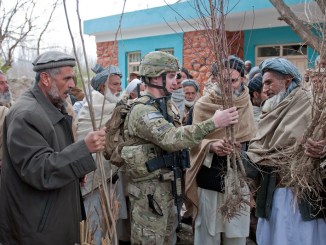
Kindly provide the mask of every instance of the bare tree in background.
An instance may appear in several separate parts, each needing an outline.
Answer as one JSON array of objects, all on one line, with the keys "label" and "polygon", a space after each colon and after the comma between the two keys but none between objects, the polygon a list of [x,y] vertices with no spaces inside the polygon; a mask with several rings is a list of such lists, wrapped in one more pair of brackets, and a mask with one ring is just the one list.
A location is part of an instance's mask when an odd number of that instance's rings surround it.
[{"label": "bare tree in background", "polygon": [[[4,3],[4,1],[0,0],[0,48],[1,62],[0,69],[6,71],[12,66],[14,53],[17,48],[23,46],[27,46],[27,40],[33,44],[36,36],[37,38],[37,44],[34,45],[34,49],[37,45],[37,50],[39,53],[39,43],[43,35],[46,31],[51,21],[53,13],[57,5],[59,0],[55,0],[55,3],[46,9],[46,11],[50,10],[50,13],[46,19],[40,20],[40,14],[36,14],[36,8],[40,1],[30,0],[18,0]],[[46,17],[44,10],[41,15]],[[28,42],[28,46],[32,46]],[[43,28],[39,27],[43,26]]]},{"label": "bare tree in background", "polygon": [[45,25],[40,34],[37,41],[37,56],[41,55],[40,54],[40,48],[43,35],[45,34],[48,28],[50,23],[51,23],[52,17],[56,8],[59,4],[59,0],[56,0],[53,4],[51,10],[51,12],[47,20]]},{"label": "bare tree in background", "polygon": [[325,50],[325,38],[324,33],[319,30],[324,30],[326,9],[326,0],[316,0],[314,1],[320,9],[321,13],[321,18],[319,19],[316,17],[315,12],[309,12],[312,11],[308,3],[306,5],[306,9],[305,14],[308,21],[304,20],[294,13],[292,9],[286,4],[285,4],[283,0],[270,0],[270,1],[279,13],[281,17],[278,19],[284,20],[303,41],[308,45],[318,52],[325,59],[325,54],[320,51]]}]

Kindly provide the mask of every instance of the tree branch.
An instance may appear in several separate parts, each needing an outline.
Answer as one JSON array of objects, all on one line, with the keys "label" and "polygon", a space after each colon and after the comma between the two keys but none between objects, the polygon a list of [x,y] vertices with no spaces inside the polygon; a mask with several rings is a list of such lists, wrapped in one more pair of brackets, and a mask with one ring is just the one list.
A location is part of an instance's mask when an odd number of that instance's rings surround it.
[{"label": "tree branch", "polygon": [[48,27],[51,22],[53,14],[58,4],[59,0],[56,0],[54,4],[53,5],[50,15],[46,23],[46,24],[40,34],[37,41],[37,56],[41,55],[40,54],[40,45],[42,38]]},{"label": "tree branch", "polygon": [[324,16],[326,13],[326,4],[325,0],[315,0],[317,3],[323,14]]},{"label": "tree branch", "polygon": [[[283,0],[270,0],[270,1],[279,13],[281,16],[282,20],[284,20],[292,29],[303,41],[314,49],[318,52],[322,49],[323,43],[322,45],[322,40],[316,36],[306,24],[296,16],[290,8],[285,4]],[[323,1],[325,0],[320,0]]]}]

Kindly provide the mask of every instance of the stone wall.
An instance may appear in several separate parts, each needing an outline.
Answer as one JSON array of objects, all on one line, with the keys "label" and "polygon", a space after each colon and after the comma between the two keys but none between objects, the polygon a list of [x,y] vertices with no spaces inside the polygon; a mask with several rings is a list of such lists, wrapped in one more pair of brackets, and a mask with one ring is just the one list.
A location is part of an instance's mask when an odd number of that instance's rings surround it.
[{"label": "stone wall", "polygon": [[118,65],[118,43],[113,41],[109,41],[111,42],[101,42],[96,44],[97,46],[97,58],[98,56],[97,63],[98,63],[105,67],[109,65]]},{"label": "stone wall", "polygon": [[[184,33],[183,42],[184,40],[183,55],[183,66],[188,69],[193,77],[199,84],[202,92],[205,83],[209,77],[210,73],[210,66],[213,60],[212,49],[205,30],[201,31],[196,31],[188,32]],[[229,43],[232,43],[231,48],[230,54],[234,54],[238,56],[243,59],[243,55],[244,37],[243,32],[227,32],[227,36]]]}]

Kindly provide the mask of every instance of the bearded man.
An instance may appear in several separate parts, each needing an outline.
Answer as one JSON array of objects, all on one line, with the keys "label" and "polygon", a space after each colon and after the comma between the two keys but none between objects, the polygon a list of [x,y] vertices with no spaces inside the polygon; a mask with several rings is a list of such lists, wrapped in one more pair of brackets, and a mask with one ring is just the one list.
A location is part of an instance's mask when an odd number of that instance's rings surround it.
[{"label": "bearded man", "polygon": [[[285,59],[281,58],[272,58],[264,61],[260,66],[263,76],[263,89],[269,98],[264,104],[258,130],[255,137],[251,142],[247,154],[253,164],[257,166],[260,171],[260,186],[257,193],[256,206],[256,215],[259,219],[257,229],[257,242],[261,245],[274,245],[311,244],[318,245],[325,244],[326,237],[325,228],[326,230],[325,213],[314,206],[310,201],[297,199],[290,188],[284,183],[279,171],[283,165],[290,163],[283,162],[284,156],[283,149],[301,140],[312,119],[311,114],[312,95],[301,87],[301,76],[298,70],[292,63]],[[325,140],[321,141],[307,140],[305,155],[315,158],[322,158],[325,154]]]},{"label": "bearded man", "polygon": [[86,174],[96,169],[96,165],[90,154],[104,150],[105,136],[105,129],[89,132],[83,140],[74,143],[72,128],[72,118],[66,113],[65,102],[74,84],[74,67],[76,63],[75,58],[62,52],[49,51],[40,55],[33,63],[36,74],[34,86],[19,97],[6,116],[3,129],[3,162],[0,195],[0,243],[16,245],[21,244],[45,244],[49,245],[60,244],[66,245],[80,243],[80,223],[84,217],[84,209],[80,194],[80,179]]},{"label": "bearded man", "polygon": [[[226,173],[226,163],[227,155],[231,154],[232,150],[232,145],[224,138],[226,137],[225,130],[217,129],[207,135],[201,143],[191,149],[190,153],[191,161],[191,166],[186,175],[186,195],[194,203],[194,226],[195,230],[194,243],[198,245],[201,244],[209,245],[218,244],[246,244],[246,238],[249,234],[250,209],[249,205],[245,204],[243,212],[226,222],[219,211],[224,202],[225,198],[224,177]],[[256,129],[253,117],[253,113],[249,95],[248,88],[243,85],[245,80],[245,67],[243,61],[234,56],[230,56],[224,63],[224,73],[226,78],[231,78],[224,81],[224,88],[230,81],[234,99],[234,104],[237,108],[239,115],[239,124],[234,126],[236,142],[240,142],[245,149],[247,143],[255,134]],[[222,91],[220,83],[217,83],[212,90],[197,101],[194,108],[194,119],[193,124],[197,124],[205,120],[213,115],[215,110],[223,108]],[[244,185],[242,193],[247,195],[249,200],[249,193],[248,186]]]},{"label": "bearded man", "polygon": [[8,82],[7,78],[3,72],[1,70],[0,72],[0,105],[5,107],[10,108],[12,104],[12,96],[11,91],[10,91]]},{"label": "bearded man", "polygon": [[[111,65],[105,68],[98,64],[91,70],[98,75],[92,79],[91,84],[93,89],[95,89],[91,92],[95,94],[95,97],[102,97],[99,93],[103,95],[108,102],[112,104],[116,104],[120,99],[120,95],[122,90],[121,86],[121,82],[122,74],[118,67]],[[83,101],[79,101],[74,104],[74,110],[77,116],[82,107],[88,107],[86,97]]]},{"label": "bearded man", "polygon": [[[111,117],[113,110],[119,100],[121,90],[121,80],[122,74],[118,67],[112,65],[105,68],[98,64],[92,69],[97,74],[91,79],[92,92],[92,109],[94,113],[95,122],[97,127],[104,125]],[[100,196],[100,192],[98,188],[101,183],[101,173],[99,168],[93,173],[87,175],[86,182],[82,189],[82,194],[84,199],[86,211],[93,214],[90,218],[91,227],[95,228],[97,225],[97,229],[94,235],[95,244],[100,244],[101,242],[103,228],[102,223],[103,218],[101,210]],[[101,156],[107,179],[104,181],[110,182],[111,171],[112,169],[113,181],[116,184],[116,193],[120,203],[119,219],[127,219],[126,203],[121,173],[117,168],[111,164]],[[89,110],[89,106],[85,98],[83,104],[77,116],[76,131],[77,129],[77,139],[83,139],[88,132],[92,130],[92,124]],[[122,229],[118,229],[118,236],[122,239],[128,241],[130,234],[122,235]],[[120,178],[116,183],[114,180],[118,177]],[[93,156],[95,159],[95,154]]]}]

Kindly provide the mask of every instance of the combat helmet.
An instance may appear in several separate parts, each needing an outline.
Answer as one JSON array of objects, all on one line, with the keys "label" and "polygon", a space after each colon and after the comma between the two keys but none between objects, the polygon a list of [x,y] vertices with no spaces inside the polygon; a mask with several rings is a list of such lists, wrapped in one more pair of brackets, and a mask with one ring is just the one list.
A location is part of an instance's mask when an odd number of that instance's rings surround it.
[{"label": "combat helmet", "polygon": [[[180,67],[177,59],[172,55],[168,53],[160,51],[155,51],[149,53],[142,58],[140,65],[140,69],[139,73],[142,78],[142,81],[148,86],[154,87],[159,89],[163,89],[166,95],[170,94],[169,93],[166,88],[166,73],[169,72],[176,72],[180,71]],[[154,85],[149,83],[149,78],[156,77],[160,77],[158,76],[162,76],[163,80],[163,86]]]}]

